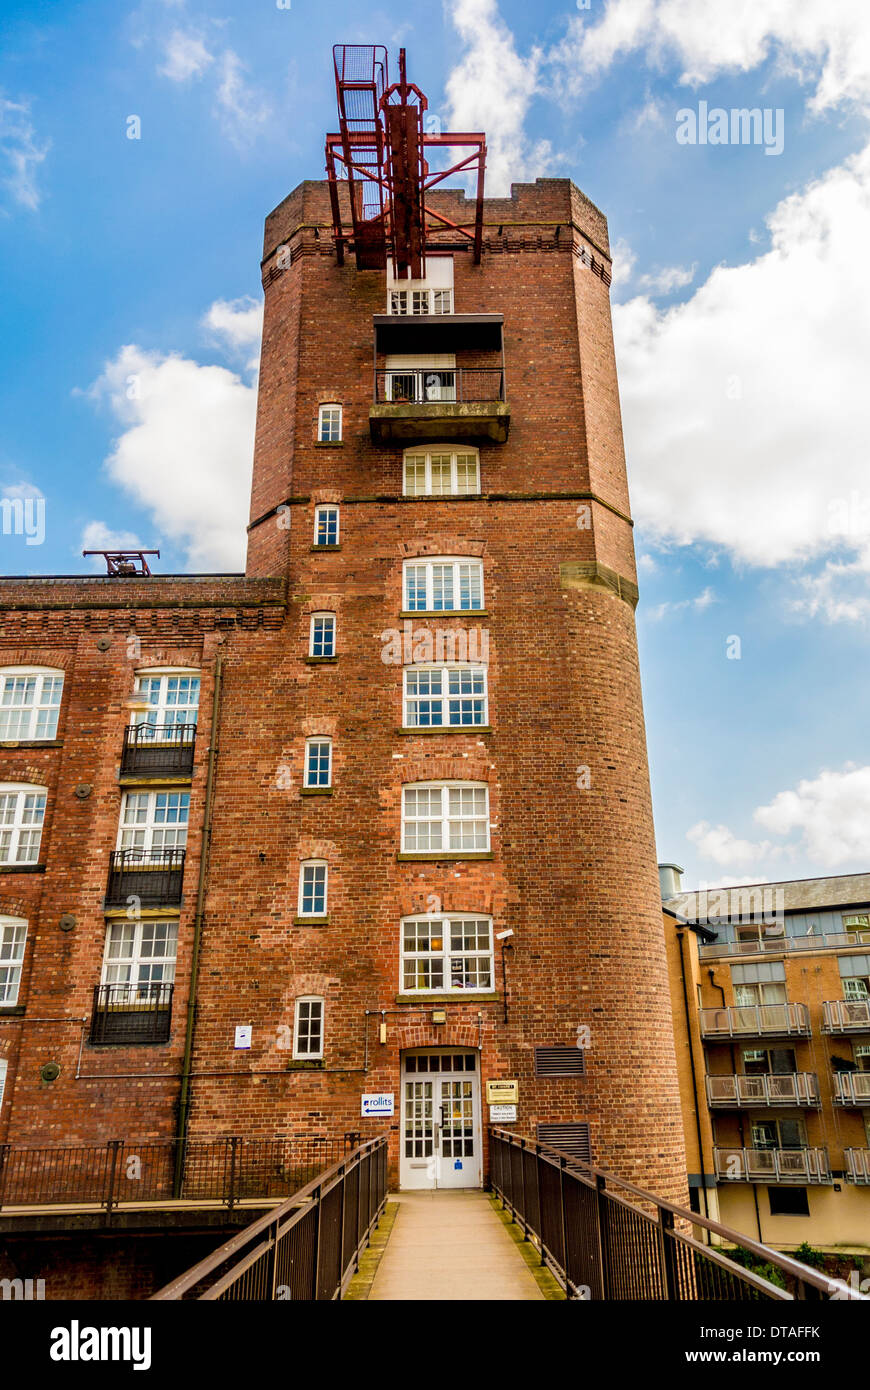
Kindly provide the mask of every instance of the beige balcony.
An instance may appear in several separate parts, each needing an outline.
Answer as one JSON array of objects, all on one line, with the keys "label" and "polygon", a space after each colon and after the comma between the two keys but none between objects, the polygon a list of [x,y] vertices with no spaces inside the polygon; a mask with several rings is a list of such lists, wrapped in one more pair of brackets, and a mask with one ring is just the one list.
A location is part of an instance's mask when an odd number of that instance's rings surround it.
[{"label": "beige balcony", "polygon": [[753,1075],[738,1074],[720,1075],[708,1075],[706,1079],[708,1102],[711,1108],[730,1109],[749,1107],[758,1108],[783,1106],[820,1108],[818,1077],[813,1073],[772,1073]]},{"label": "beige balcony", "polygon": [[824,1015],[822,1025],[822,1033],[839,1034],[863,1033],[870,1032],[870,999],[848,1000],[826,1001],[823,1005]]},{"label": "beige balcony", "polygon": [[834,1072],[832,1077],[833,1085],[833,1100],[836,1105],[857,1107],[870,1105],[870,1072]]},{"label": "beige balcony", "polygon": [[870,1185],[870,1149],[864,1148],[849,1148],[844,1151],[846,1181],[861,1185]]},{"label": "beige balcony", "polygon": [[714,1150],[717,1181],[725,1182],[793,1183],[803,1185],[829,1184],[833,1181],[826,1149],[822,1148],[759,1148],[721,1147]]},{"label": "beige balcony", "polygon": [[805,1037],[811,1036],[809,1013],[805,1004],[787,1003],[783,1004],[751,1005],[728,1007],[704,1008],[700,1009],[700,1027],[703,1040],[708,1041],[754,1038]]}]

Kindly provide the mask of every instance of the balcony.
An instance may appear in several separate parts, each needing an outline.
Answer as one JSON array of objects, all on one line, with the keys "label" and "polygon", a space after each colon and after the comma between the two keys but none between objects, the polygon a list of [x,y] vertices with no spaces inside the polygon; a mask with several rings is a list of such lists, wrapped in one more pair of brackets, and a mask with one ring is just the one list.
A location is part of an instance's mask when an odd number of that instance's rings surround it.
[{"label": "balcony", "polygon": [[866,1105],[870,1106],[870,1072],[838,1072],[834,1071],[832,1079],[833,1093],[833,1100],[835,1104],[843,1106],[860,1107]]},{"label": "balcony", "polygon": [[160,983],[99,985],[94,987],[93,1008],[89,1041],[93,1044],[135,1045],[164,1043],[169,1041],[174,984]]},{"label": "balcony", "polygon": [[[813,1073],[764,1074],[708,1075],[706,1079],[708,1102],[711,1108],[723,1109],[758,1108],[784,1106],[820,1107],[818,1076]],[[870,1072],[866,1076],[870,1082]]]},{"label": "balcony", "polygon": [[120,770],[122,779],[141,777],[182,777],[187,779],[192,776],[196,729],[194,724],[156,726],[142,723],[125,727]]},{"label": "balcony", "polygon": [[374,403],[370,411],[370,431],[376,443],[397,443],[462,440],[486,440],[503,444],[509,435],[510,413],[504,395],[504,372],[502,367],[456,367],[377,370],[374,375]]},{"label": "balcony", "polygon": [[186,850],[174,848],[154,851],[120,850],[111,852],[105,906],[126,906],[130,897],[138,898],[141,907],[160,907],[179,906],[182,900],[182,886]]},{"label": "balcony", "polygon": [[864,1148],[849,1148],[844,1151],[846,1181],[861,1185],[870,1185],[870,1149]]},{"label": "balcony", "polygon": [[717,1181],[725,1182],[794,1183],[802,1185],[829,1184],[833,1181],[826,1148],[715,1148],[714,1153]]},{"label": "balcony", "polygon": [[840,1000],[823,1002],[822,1033],[845,1035],[849,1034],[870,1032],[870,998],[860,1000]]},{"label": "balcony", "polygon": [[810,1037],[811,1033],[809,1013],[805,1004],[777,1004],[738,1006],[727,1008],[701,1008],[700,1013],[700,1026],[702,1038],[707,1041],[757,1038]]},{"label": "balcony", "polygon": [[738,956],[766,955],[846,949],[870,942],[870,932],[862,931],[813,935],[789,936],[783,934],[733,941],[721,941],[699,945],[698,952],[701,960]]}]

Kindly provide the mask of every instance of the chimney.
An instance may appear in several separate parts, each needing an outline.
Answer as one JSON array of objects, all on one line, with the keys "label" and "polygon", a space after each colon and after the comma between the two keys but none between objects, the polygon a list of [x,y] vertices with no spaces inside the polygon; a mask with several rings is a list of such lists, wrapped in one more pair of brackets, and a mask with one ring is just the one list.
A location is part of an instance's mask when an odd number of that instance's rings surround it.
[{"label": "chimney", "polygon": [[659,863],[658,868],[662,900],[666,901],[681,894],[682,890],[681,879],[684,869],[679,865],[672,863]]}]

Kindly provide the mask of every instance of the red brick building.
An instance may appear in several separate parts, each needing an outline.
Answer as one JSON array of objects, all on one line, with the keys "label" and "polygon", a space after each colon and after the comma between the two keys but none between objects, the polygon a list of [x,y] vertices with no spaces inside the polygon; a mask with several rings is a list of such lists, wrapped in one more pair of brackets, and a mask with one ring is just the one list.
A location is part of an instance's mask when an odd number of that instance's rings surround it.
[{"label": "red brick building", "polygon": [[[609,306],[610,259],[605,218],[569,181],[545,179],[485,202],[482,263],[449,228],[430,238],[424,281],[389,283],[389,272],[337,265],[326,183],[304,182],[267,218],[262,272],[266,297],[247,575],[2,579],[0,595],[0,1144],[102,1143],[113,1138],[374,1134],[390,1128],[394,1178],[406,1185],[477,1185],[486,1175],[487,1082],[516,1082],[516,1129],[553,1138],[666,1196],[683,1197],[686,1175],[654,846],[634,618],[637,590]],[[463,194],[441,190],[431,202],[451,222],[469,220]]]}]

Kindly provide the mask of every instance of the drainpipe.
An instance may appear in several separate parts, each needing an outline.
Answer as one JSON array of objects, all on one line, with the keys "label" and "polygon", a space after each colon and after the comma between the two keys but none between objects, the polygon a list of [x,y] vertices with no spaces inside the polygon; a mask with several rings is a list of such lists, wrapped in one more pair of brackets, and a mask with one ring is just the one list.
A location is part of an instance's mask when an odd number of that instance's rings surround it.
[{"label": "drainpipe", "polygon": [[677,934],[679,945],[682,985],[689,1052],[695,1114],[696,1134],[698,1146],[699,1162],[705,1217],[710,1217],[706,1185],[706,1175],[703,1151],[703,1146],[696,1072],[688,994],[684,950],[684,930],[678,929]]},{"label": "drainpipe", "polygon": [[[756,1220],[757,1232],[759,1243],[763,1243],[763,1239],[759,1205],[755,1183],[748,1182],[752,1193]],[[724,987],[716,982],[713,967],[708,970],[711,987],[719,990],[723,1009],[726,1007]],[[737,1113],[739,1132],[741,1143],[741,1148],[745,1148],[745,1130],[742,1112],[738,1107]],[[737,1075],[735,1049],[732,1041],[729,1047],[733,1074]]]},{"label": "drainpipe", "polygon": [[210,741],[207,769],[202,841],[194,925],[185,1043],[180,1092],[178,1128],[174,1182],[174,1196],[180,1196],[190,1107],[190,1085],[196,1000],[204,907],[210,847],[214,779],[217,756],[218,726],[220,707],[223,655],[218,651],[215,662]]}]

